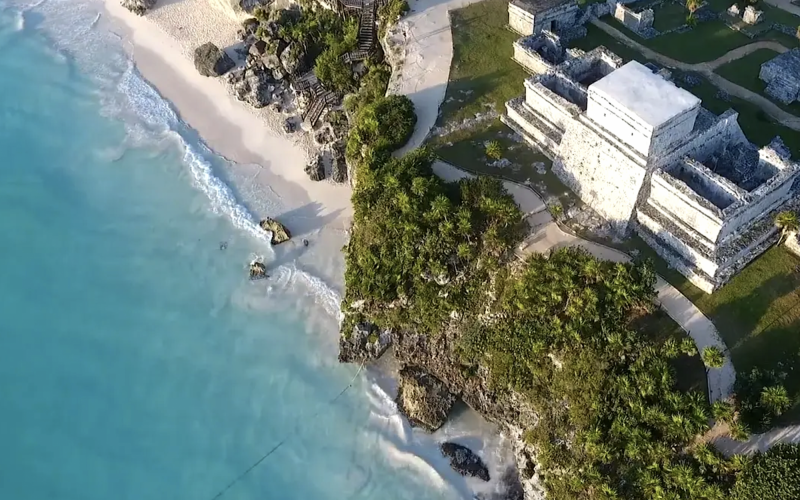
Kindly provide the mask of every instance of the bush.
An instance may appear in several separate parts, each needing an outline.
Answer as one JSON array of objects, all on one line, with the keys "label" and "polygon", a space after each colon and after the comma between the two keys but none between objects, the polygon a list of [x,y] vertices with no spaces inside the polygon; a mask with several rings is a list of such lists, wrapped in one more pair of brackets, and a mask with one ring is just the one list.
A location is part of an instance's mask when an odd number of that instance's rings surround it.
[{"label": "bush", "polygon": [[345,107],[351,116],[357,116],[361,109],[365,106],[385,96],[391,75],[391,68],[387,65],[382,63],[368,62],[366,64],[368,71],[361,81],[359,90],[357,94],[349,96],[345,103]]},{"label": "bush", "polygon": [[747,462],[738,477],[731,496],[733,500],[752,500],[756,499],[773,500],[795,500],[800,498],[800,445],[776,445],[765,453],[757,453]]},{"label": "bush", "polygon": [[485,148],[485,153],[488,158],[494,160],[501,160],[503,152],[501,144],[497,140],[493,140],[488,142]]},{"label": "bush", "polygon": [[397,149],[406,143],[413,132],[416,121],[413,103],[405,96],[389,96],[380,98],[371,104],[364,106],[358,115],[348,137],[347,154],[350,158],[356,158],[362,150],[362,145],[370,148],[377,154],[388,153]]},{"label": "bush", "polygon": [[340,93],[345,93],[354,89],[355,87],[351,68],[342,60],[342,56],[346,53],[342,45],[337,43],[324,50],[315,61],[315,73],[318,78],[327,88]]}]

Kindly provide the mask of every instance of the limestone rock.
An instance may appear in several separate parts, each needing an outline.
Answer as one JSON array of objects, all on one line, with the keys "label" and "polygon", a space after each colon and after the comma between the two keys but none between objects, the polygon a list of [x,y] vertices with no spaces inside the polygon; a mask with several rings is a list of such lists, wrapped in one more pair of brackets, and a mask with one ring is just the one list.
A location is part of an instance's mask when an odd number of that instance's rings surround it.
[{"label": "limestone rock", "polygon": [[130,11],[138,15],[143,15],[155,5],[156,0],[122,0],[121,5]]},{"label": "limestone rock", "polygon": [[249,14],[253,14],[256,8],[264,8],[268,6],[273,0],[238,0],[238,5],[241,10]]},{"label": "limestone rock", "polygon": [[440,447],[442,454],[449,459],[450,465],[455,471],[464,476],[476,477],[488,482],[490,479],[489,470],[479,456],[466,447],[452,442],[445,442]]},{"label": "limestone rock", "polygon": [[235,63],[226,53],[211,42],[207,42],[196,49],[194,53],[194,64],[200,74],[204,76],[221,76],[234,68]]},{"label": "limestone rock", "polygon": [[289,230],[282,224],[276,220],[268,217],[260,221],[260,227],[266,231],[270,231],[272,233],[271,242],[272,245],[277,245],[288,241],[291,237]]},{"label": "limestone rock", "polygon": [[250,263],[249,274],[251,280],[262,279],[268,277],[267,272],[266,266],[262,263],[257,261],[254,261]]},{"label": "limestone rock", "polygon": [[445,423],[451,408],[455,401],[455,396],[449,392],[445,384],[433,376],[413,367],[405,367],[400,371],[399,388],[396,402],[399,410],[409,421],[414,426],[421,427],[431,432],[435,431]]},{"label": "limestone rock", "polygon": [[347,182],[348,176],[348,169],[345,157],[345,146],[343,141],[338,142],[333,144],[331,151],[332,151],[332,161],[331,165],[332,169],[332,179],[334,182],[341,183]]},{"label": "limestone rock", "polygon": [[255,35],[260,25],[259,21],[255,18],[251,18],[245,19],[242,23],[242,31],[245,36]]},{"label": "limestone rock", "polygon": [[296,75],[304,69],[306,55],[304,52],[302,47],[296,42],[291,42],[280,55],[280,60],[284,69],[288,75]]},{"label": "limestone rock", "polygon": [[318,155],[309,162],[306,166],[304,170],[309,176],[312,181],[320,181],[325,179],[325,171],[322,156]]},{"label": "limestone rock", "polygon": [[339,361],[345,363],[363,363],[378,359],[392,345],[392,332],[388,330],[379,331],[375,326],[369,323],[360,323],[355,326],[350,334],[340,336],[339,347]]},{"label": "limestone rock", "polygon": [[273,88],[269,83],[270,78],[265,68],[258,66],[254,66],[247,69],[244,78],[234,85],[237,97],[241,100],[246,102],[256,108],[261,108],[269,104],[272,99],[272,92]]},{"label": "limestone rock", "polygon": [[284,122],[283,128],[285,133],[294,133],[297,129],[297,125],[295,119],[292,117],[288,117]]}]

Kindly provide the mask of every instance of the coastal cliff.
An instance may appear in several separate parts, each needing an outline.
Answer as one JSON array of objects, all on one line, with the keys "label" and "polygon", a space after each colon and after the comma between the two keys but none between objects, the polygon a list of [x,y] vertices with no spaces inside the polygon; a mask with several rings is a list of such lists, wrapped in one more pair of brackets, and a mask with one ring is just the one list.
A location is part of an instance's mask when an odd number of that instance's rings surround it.
[{"label": "coastal cliff", "polygon": [[619,263],[598,260],[579,248],[566,248],[519,258],[514,251],[528,230],[519,209],[497,180],[476,177],[449,184],[432,174],[432,157],[424,150],[415,150],[400,158],[378,153],[367,143],[355,161],[359,181],[353,191],[354,218],[351,238],[345,250],[346,271],[339,359],[343,362],[368,363],[390,351],[402,365],[397,406],[413,424],[432,430],[441,425],[454,395],[485,417],[499,424],[514,443],[518,471],[506,478],[508,492],[497,499],[595,500],[665,498],[692,500],[727,498],[746,461],[724,458],[702,439],[714,420],[730,419],[733,411],[723,403],[711,407],[702,391],[679,388],[677,381],[679,358],[698,354],[690,338],[654,335],[648,324],[655,308],[655,275],[647,262]]}]

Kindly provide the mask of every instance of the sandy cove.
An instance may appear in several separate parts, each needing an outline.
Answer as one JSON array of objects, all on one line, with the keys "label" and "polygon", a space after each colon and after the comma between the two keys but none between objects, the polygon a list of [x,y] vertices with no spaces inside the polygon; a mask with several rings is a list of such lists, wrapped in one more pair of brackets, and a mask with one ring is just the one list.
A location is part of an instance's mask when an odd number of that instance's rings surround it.
[{"label": "sandy cove", "polygon": [[[235,99],[222,79],[203,77],[195,68],[191,58],[194,48],[210,40],[221,47],[228,47],[238,41],[236,33],[240,26],[239,22],[216,9],[206,0],[165,0],[141,18],[121,6],[119,0],[104,0],[105,8],[112,23],[112,29],[123,37],[139,71],[167,99],[173,104],[182,119],[199,133],[208,146],[221,155],[240,164],[256,164],[262,167],[252,181],[277,193],[288,210],[296,210],[310,204],[314,206],[314,215],[323,220],[325,225],[338,229],[347,228],[351,216],[350,187],[326,181],[312,182],[303,170],[314,149],[308,134],[288,135],[279,129],[284,117],[268,109],[257,109]],[[297,235],[321,226],[318,220],[307,227],[292,228]],[[280,218],[281,214],[257,214],[274,216]]]}]

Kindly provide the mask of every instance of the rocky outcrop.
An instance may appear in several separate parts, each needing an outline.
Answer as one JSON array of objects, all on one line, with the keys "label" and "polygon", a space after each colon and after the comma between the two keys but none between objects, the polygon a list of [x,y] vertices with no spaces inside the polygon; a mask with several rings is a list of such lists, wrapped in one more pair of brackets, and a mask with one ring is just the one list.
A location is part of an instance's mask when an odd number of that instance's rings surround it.
[{"label": "rocky outcrop", "polygon": [[276,220],[268,217],[262,220],[258,223],[263,230],[271,232],[271,245],[277,245],[290,240],[291,235],[288,229],[282,224]]},{"label": "rocky outcrop", "polygon": [[305,59],[306,55],[301,45],[292,41],[280,54],[280,61],[284,69],[289,76],[294,76],[301,72],[305,69]]},{"label": "rocky outcrop", "polygon": [[449,459],[450,465],[455,471],[464,476],[476,477],[488,482],[490,479],[489,470],[479,456],[466,447],[452,442],[445,442],[440,447],[442,454]]},{"label": "rocky outcrop", "polygon": [[379,331],[374,325],[367,323],[360,323],[355,325],[349,335],[340,337],[339,348],[339,361],[346,363],[364,363],[376,360],[391,346],[392,340],[392,335],[390,330]]},{"label": "rocky outcrop", "polygon": [[261,108],[271,103],[273,99],[273,95],[274,85],[271,84],[271,79],[266,69],[261,66],[250,66],[244,72],[241,78],[236,81],[233,86],[236,95],[238,99],[248,103],[256,108]]},{"label": "rocky outcrop", "polygon": [[407,366],[399,372],[399,387],[396,402],[399,410],[409,421],[414,426],[420,427],[430,432],[435,431],[445,423],[456,398],[447,388],[445,384],[433,376],[415,367]]},{"label": "rocky outcrop", "polygon": [[322,155],[316,155],[306,166],[304,170],[309,176],[312,181],[320,181],[325,179],[325,172],[323,159]]},{"label": "rocky outcrop", "polygon": [[235,62],[226,53],[211,42],[207,42],[196,49],[194,53],[194,64],[199,73],[204,76],[221,76],[234,68]]},{"label": "rocky outcrop", "polygon": [[345,146],[344,141],[340,141],[333,144],[331,148],[331,168],[333,181],[339,183],[345,183],[348,179],[348,168],[345,157]]},{"label": "rocky outcrop", "polygon": [[122,0],[121,5],[127,9],[135,14],[139,15],[143,15],[149,10],[155,6],[156,0]]}]

